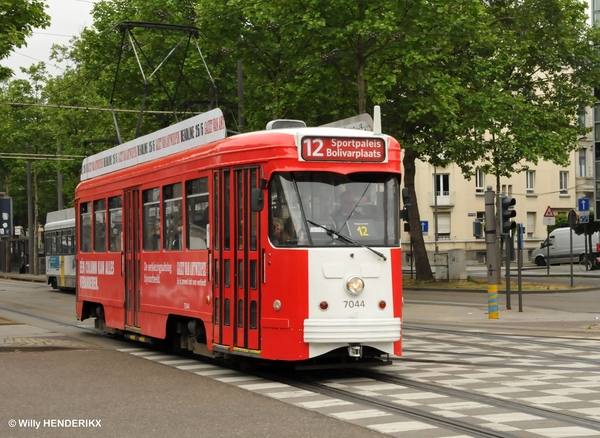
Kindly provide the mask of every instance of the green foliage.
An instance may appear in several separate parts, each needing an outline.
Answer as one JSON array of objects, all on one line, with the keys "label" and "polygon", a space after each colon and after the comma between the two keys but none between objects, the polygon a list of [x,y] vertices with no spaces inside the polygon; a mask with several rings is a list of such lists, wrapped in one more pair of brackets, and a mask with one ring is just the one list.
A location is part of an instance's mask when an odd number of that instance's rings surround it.
[{"label": "green foliage", "polygon": [[550,232],[558,228],[568,227],[569,226],[568,222],[568,218],[567,214],[561,213],[559,213],[555,215],[555,225],[549,226],[548,227],[548,231]]},{"label": "green foliage", "polygon": [[[34,28],[45,28],[50,24],[49,17],[44,11],[45,3],[39,0],[12,0],[0,2],[0,17],[2,17],[2,25],[0,29],[0,60],[7,58],[14,49],[22,47],[26,44],[26,38],[31,35]],[[9,68],[0,66],[0,81],[8,78],[13,74]]]},{"label": "green foliage", "polygon": [[[415,189],[415,160],[429,161],[438,166],[454,161],[468,178],[477,166],[498,177],[512,175],[543,159],[565,165],[581,134],[586,133],[578,121],[580,108],[594,104],[592,89],[600,82],[600,28],[588,26],[586,5],[578,0],[495,0],[481,3],[468,0],[345,1],[299,0],[99,0],[93,8],[94,24],[66,47],[54,47],[53,57],[70,62],[67,71],[58,78],[48,78],[40,65],[31,71],[31,81],[10,83],[5,90],[7,99],[84,107],[140,109],[145,94],[144,109],[157,112],[188,108],[196,113],[218,105],[224,109],[229,127],[235,130],[257,130],[274,118],[298,118],[314,126],[365,112],[377,104],[382,106],[384,131],[397,137],[405,149],[403,182],[410,189]],[[1,107],[0,132],[7,140],[0,148],[19,150],[27,141],[45,151],[60,146],[63,153],[86,155],[111,146],[95,142],[84,150],[85,141],[117,138],[112,118],[109,112]],[[414,251],[417,256],[417,279],[427,279],[431,274],[419,225],[420,213],[415,199],[409,211]],[[149,22],[197,27],[202,58],[183,32],[134,27],[129,35],[118,25],[125,22]],[[65,193],[73,194],[79,171],[78,162],[47,163],[39,172],[61,169],[65,176]],[[146,114],[139,125],[140,135],[174,123],[173,114]],[[138,113],[118,113],[118,125],[124,142],[134,137],[138,126]],[[22,180],[22,162],[0,163],[4,185]],[[238,65],[243,71],[243,99],[239,101]],[[238,108],[242,109],[243,119],[238,118]]]}]

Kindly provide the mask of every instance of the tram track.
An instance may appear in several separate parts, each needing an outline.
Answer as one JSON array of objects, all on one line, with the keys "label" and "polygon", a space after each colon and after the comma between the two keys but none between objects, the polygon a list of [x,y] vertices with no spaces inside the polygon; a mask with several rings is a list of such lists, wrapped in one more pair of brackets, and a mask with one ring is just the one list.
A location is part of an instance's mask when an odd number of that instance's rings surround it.
[{"label": "tram track", "polygon": [[[477,355],[469,354],[468,356],[483,358],[494,357],[498,358],[498,362],[486,363],[482,363],[469,360],[456,360],[418,359],[406,357],[391,359],[397,362],[399,361],[415,363],[464,366],[476,366],[482,370],[488,368],[497,368],[504,365],[507,359],[514,359],[514,357],[507,356],[481,355]],[[519,369],[535,371],[544,368],[551,369],[557,371],[571,371],[573,362],[561,359],[566,365],[548,365],[518,364]],[[436,354],[429,351],[423,351],[404,349],[404,354],[418,353],[431,354]],[[593,365],[593,360],[589,368],[577,368],[581,371],[597,371],[598,367]],[[447,353],[459,356],[463,355],[460,353]]]},{"label": "tram track", "polygon": [[506,400],[486,395],[482,395],[432,383],[427,383],[406,378],[388,375],[382,372],[380,373],[363,370],[357,370],[354,373],[362,377],[370,378],[379,382],[391,383],[397,385],[409,387],[422,391],[433,392],[450,397],[491,405],[501,408],[543,417],[556,420],[570,424],[600,431],[600,421],[592,420],[569,414],[566,414],[547,409]]},{"label": "tram track", "polygon": [[298,389],[304,390],[350,402],[366,409],[370,408],[382,410],[395,415],[404,416],[410,419],[423,422],[434,426],[475,437],[492,437],[515,438],[521,436],[511,433],[492,429],[469,421],[442,415],[417,407],[403,405],[375,396],[353,392],[339,387],[344,385],[337,382],[342,382],[353,376],[368,379],[377,382],[397,385],[398,389],[409,388],[429,394],[433,393],[450,398],[454,401],[472,402],[520,414],[526,414],[558,422],[565,425],[576,426],[597,431],[600,435],[600,422],[572,415],[479,394],[410,379],[388,375],[383,371],[361,370],[346,370],[343,375],[322,382],[318,378],[283,375],[278,373],[250,371],[248,373],[267,380],[282,383]]},{"label": "tram track", "polygon": [[[471,390],[445,386],[443,384],[426,382],[419,378],[411,378],[390,374],[395,372],[390,369],[337,371],[333,374],[327,372],[309,373],[266,372],[262,369],[251,367],[240,371],[274,382],[277,382],[325,396],[347,401],[365,409],[377,409],[407,419],[424,423],[456,433],[476,437],[498,437],[513,438],[525,436],[509,431],[495,430],[479,424],[473,416],[465,415],[460,418],[452,418],[436,412],[440,409],[427,410],[427,406],[408,406],[398,402],[403,399],[398,395],[395,402],[385,395],[371,395],[353,388],[344,388],[343,380],[355,377],[396,386],[399,389],[387,391],[401,393],[401,388],[409,388],[415,392],[435,394],[459,402],[470,402],[493,407],[498,410],[525,414],[543,418],[553,423],[584,428],[596,431],[600,436],[600,421],[566,413],[509,400],[506,397],[475,393]],[[7,301],[0,300],[0,309],[5,311],[51,323],[106,337],[111,337],[93,328],[42,315],[44,308]],[[532,358],[543,357],[559,363],[568,359],[563,355],[541,355],[541,351],[530,351],[527,356]],[[476,356],[481,358],[483,353],[454,353],[450,351],[426,351],[421,352],[435,356],[437,353],[445,355],[454,354],[458,357]],[[405,357],[394,360],[397,365],[402,361],[448,364],[448,361],[425,360],[416,358]],[[498,363],[491,364],[475,362],[456,361],[452,364],[472,366],[475,373],[475,368],[491,366],[498,367]],[[453,331],[456,336],[477,336],[481,340],[490,340],[488,334]],[[208,362],[225,367],[236,368],[231,365],[195,356],[191,356],[199,362]],[[489,343],[483,342],[475,344],[464,341],[455,345],[472,346],[482,349]],[[420,338],[431,343],[450,343],[449,339]],[[511,359],[511,356],[487,355],[482,356],[492,356],[501,361]],[[513,340],[514,335],[490,335],[499,336],[504,340]],[[571,362],[584,362],[579,358],[570,357]],[[583,347],[582,353],[598,351]],[[527,365],[508,365],[526,369]],[[568,348],[558,342],[554,345],[563,348]],[[412,353],[417,351],[406,349],[405,353]],[[522,350],[517,350],[519,357],[523,356]],[[125,342],[130,345],[139,345],[139,343]],[[161,351],[161,348],[152,347],[153,350]],[[550,341],[563,338],[551,337]],[[558,369],[573,369],[566,366]],[[169,353],[189,357],[190,355]],[[565,341],[574,339],[569,336]],[[416,337],[409,335],[412,341]],[[577,371],[586,371],[580,367]]]},{"label": "tram track", "polygon": [[412,407],[399,405],[389,401],[380,400],[374,397],[355,393],[306,379],[285,377],[277,374],[252,371],[248,373],[268,380],[288,385],[292,387],[343,400],[360,405],[366,408],[372,408],[379,409],[392,414],[399,415],[445,429],[451,430],[458,433],[467,434],[472,437],[512,438],[516,438],[516,435],[510,434],[504,432],[496,431],[457,419],[449,418]]}]

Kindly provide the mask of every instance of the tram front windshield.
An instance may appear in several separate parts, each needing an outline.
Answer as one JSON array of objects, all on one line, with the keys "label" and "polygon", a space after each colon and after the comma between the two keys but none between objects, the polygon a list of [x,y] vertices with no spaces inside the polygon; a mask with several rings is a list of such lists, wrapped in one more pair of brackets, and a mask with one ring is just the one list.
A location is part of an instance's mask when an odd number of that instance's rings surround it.
[{"label": "tram front windshield", "polygon": [[271,242],[276,246],[314,246],[319,247],[335,245],[399,246],[399,176],[395,174],[379,173],[360,173],[343,175],[327,172],[289,172],[274,174],[269,183],[269,222]]}]

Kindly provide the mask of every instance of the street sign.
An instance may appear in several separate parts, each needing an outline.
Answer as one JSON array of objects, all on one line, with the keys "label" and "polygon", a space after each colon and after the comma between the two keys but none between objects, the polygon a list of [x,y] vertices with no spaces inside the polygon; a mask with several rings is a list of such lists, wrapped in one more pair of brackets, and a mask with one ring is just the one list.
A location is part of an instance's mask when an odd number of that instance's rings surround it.
[{"label": "street sign", "polygon": [[555,225],[555,216],[553,211],[551,207],[549,206],[548,206],[544,214],[543,220],[543,224],[546,225]]},{"label": "street sign", "polygon": [[580,215],[579,218],[579,223],[585,224],[589,223],[589,215]]},{"label": "street sign", "polygon": [[589,198],[579,198],[578,201],[578,210],[581,212],[585,211],[589,211],[590,207],[590,203]]},{"label": "street sign", "polygon": [[424,234],[428,234],[428,221],[420,221],[422,232]]},{"label": "street sign", "polygon": [[0,195],[0,238],[8,238],[12,237],[13,233],[13,205],[11,197],[5,197],[4,195]]}]

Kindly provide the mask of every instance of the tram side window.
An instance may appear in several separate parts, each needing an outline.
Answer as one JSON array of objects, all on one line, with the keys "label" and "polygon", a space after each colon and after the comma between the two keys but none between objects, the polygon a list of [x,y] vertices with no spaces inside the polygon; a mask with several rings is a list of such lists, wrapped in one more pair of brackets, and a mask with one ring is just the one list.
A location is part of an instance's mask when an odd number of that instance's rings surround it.
[{"label": "tram side window", "polygon": [[165,221],[163,225],[164,231],[163,248],[166,250],[181,250],[183,247],[183,238],[184,234],[183,225],[182,194],[182,183],[178,183],[169,185],[163,187],[163,209]]},{"label": "tram side window", "polygon": [[94,250],[96,252],[106,252],[106,199],[94,201]]},{"label": "tram side window", "polygon": [[56,254],[56,235],[55,237],[56,232],[52,231],[47,231],[44,233],[45,237],[45,254],[48,255],[52,255]]},{"label": "tram side window", "polygon": [[114,252],[120,252],[122,247],[122,200],[121,196],[109,198],[108,202],[109,214],[109,251]]},{"label": "tram side window", "polygon": [[63,239],[65,243],[66,247],[66,254],[68,254],[72,255],[76,253],[76,239],[75,230],[74,228],[70,228],[70,229],[63,231]]},{"label": "tram side window", "polygon": [[160,190],[157,188],[142,191],[143,213],[143,249],[147,251],[156,251],[160,249]]},{"label": "tram side window", "polygon": [[92,221],[91,202],[89,202],[80,204],[80,252],[91,252],[92,248]]},{"label": "tram side window", "polygon": [[209,211],[208,202],[209,198],[208,189],[208,177],[191,180],[186,182],[186,248],[192,250],[207,249],[209,222]]},{"label": "tram side window", "polygon": [[56,244],[56,250],[60,254],[66,255],[70,254],[74,254],[69,246],[70,235],[71,231],[70,229],[66,229],[58,232]]}]

